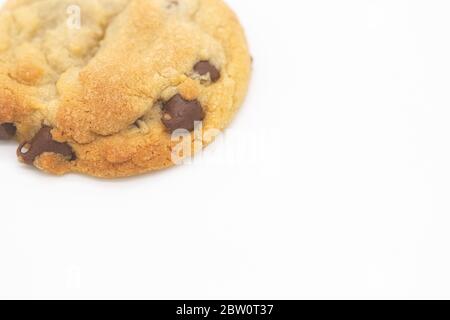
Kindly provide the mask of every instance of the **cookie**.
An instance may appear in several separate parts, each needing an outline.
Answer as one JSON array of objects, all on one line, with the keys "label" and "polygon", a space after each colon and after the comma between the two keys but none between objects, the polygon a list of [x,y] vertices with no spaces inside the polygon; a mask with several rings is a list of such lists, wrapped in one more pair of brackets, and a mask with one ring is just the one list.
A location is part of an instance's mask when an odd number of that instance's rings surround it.
[{"label": "cookie", "polygon": [[[251,70],[251,61],[244,33],[236,16],[222,0],[9,0],[0,12],[0,139],[17,139],[20,144],[17,153],[20,160],[47,172],[58,175],[73,172],[108,178],[131,176],[176,165],[174,155],[182,159],[191,155],[199,138],[203,147],[212,141],[211,137],[203,139],[207,132],[226,129],[242,103],[247,91]],[[179,153],[177,147],[187,139],[191,144]]]}]

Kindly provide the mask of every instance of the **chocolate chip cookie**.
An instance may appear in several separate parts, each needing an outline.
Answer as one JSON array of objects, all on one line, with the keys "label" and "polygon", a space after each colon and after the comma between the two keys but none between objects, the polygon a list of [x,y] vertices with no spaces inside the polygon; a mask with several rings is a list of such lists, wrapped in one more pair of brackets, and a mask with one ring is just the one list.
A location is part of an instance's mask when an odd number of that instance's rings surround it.
[{"label": "chocolate chip cookie", "polygon": [[[209,130],[222,130],[229,124],[245,97],[251,72],[251,61],[244,33],[235,15],[222,0],[9,0],[0,12],[0,140],[17,139],[20,144],[17,154],[21,161],[53,174],[77,172],[100,177],[119,177],[135,175],[172,166],[174,145],[187,138],[194,142]],[[201,142],[206,146],[211,139]]]}]

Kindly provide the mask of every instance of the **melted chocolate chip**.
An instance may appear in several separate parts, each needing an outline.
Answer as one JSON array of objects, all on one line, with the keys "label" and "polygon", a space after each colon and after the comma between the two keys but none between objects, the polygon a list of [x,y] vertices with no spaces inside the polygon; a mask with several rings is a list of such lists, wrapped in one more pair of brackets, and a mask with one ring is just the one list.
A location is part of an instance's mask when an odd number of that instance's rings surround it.
[{"label": "melted chocolate chip", "polygon": [[210,78],[213,83],[218,81],[219,80],[221,75],[219,70],[213,65],[208,61],[199,61],[194,67],[194,71],[202,76],[203,76],[209,73],[210,77]]},{"label": "melted chocolate chip", "polygon": [[185,129],[189,131],[193,131],[195,127],[195,122],[204,120],[205,115],[203,109],[200,103],[196,100],[190,101],[184,99],[181,95],[177,94],[168,101],[163,104],[163,115],[162,120],[163,124],[167,127],[170,132],[172,132],[178,129]]},{"label": "melted chocolate chip", "polygon": [[[72,149],[69,145],[65,143],[61,143],[53,140],[51,133],[52,127],[44,126],[33,138],[30,142],[26,142],[20,145],[17,151],[18,157],[22,159],[26,164],[32,165],[35,159],[42,154],[47,152],[60,154],[71,159],[71,160],[75,160],[75,156]],[[29,149],[25,152],[22,152],[24,148]]]},{"label": "melted chocolate chip", "polygon": [[16,128],[14,124],[10,123],[5,123],[0,125],[0,140],[8,140],[14,137],[16,133]]}]

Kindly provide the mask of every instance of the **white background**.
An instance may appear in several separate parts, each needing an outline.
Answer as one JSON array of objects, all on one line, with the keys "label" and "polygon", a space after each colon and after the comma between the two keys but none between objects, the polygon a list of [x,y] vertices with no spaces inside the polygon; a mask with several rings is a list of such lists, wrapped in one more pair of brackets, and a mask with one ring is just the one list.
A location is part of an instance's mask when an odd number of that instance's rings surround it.
[{"label": "white background", "polygon": [[207,151],[195,164],[132,179],[105,181],[74,175],[53,178],[16,162],[15,143],[0,143],[0,298],[134,298],[179,299],[248,298],[254,299],[297,298],[450,298],[450,94],[450,5],[448,1],[352,0],[228,0],[245,25],[254,58],[254,75],[248,99],[223,141]]}]

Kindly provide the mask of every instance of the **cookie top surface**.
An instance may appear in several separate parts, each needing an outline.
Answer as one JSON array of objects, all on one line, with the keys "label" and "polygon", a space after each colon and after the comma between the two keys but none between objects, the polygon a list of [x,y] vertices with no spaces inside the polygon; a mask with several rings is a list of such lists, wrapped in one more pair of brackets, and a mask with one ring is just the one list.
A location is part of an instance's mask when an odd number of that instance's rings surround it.
[{"label": "cookie top surface", "polygon": [[[180,129],[191,132],[198,121],[203,131],[214,129],[223,130],[232,119],[244,98],[250,77],[251,61],[243,31],[234,13],[220,0],[9,0],[0,13],[0,122],[3,139],[14,134],[22,144],[18,154],[22,161],[32,163],[39,168],[52,173],[79,172],[102,177],[128,176],[172,166],[172,133]],[[36,140],[47,147],[38,149]],[[73,149],[70,153],[63,145]]]}]

